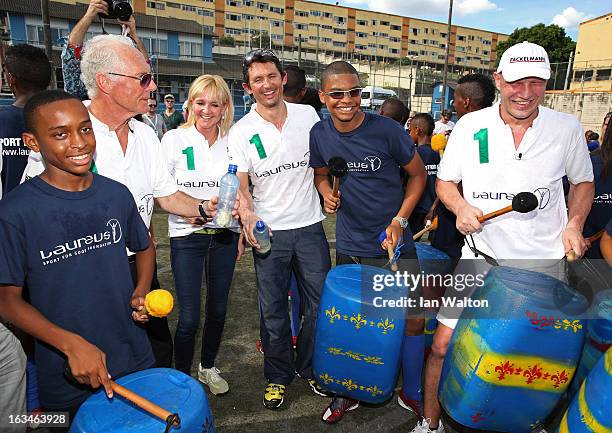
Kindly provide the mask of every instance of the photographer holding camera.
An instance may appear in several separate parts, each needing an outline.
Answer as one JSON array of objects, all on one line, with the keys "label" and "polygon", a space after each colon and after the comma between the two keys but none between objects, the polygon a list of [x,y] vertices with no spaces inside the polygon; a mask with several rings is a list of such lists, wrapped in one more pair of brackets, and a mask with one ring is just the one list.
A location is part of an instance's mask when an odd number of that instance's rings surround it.
[{"label": "photographer holding camera", "polygon": [[62,68],[64,80],[64,90],[79,97],[82,100],[89,99],[85,87],[80,78],[81,71],[80,66],[82,46],[86,35],[89,28],[98,15],[102,18],[116,18],[118,23],[122,26],[124,35],[128,35],[134,42],[137,48],[144,56],[148,60],[148,56],[145,47],[136,32],[136,24],[129,1],[123,0],[90,0],[90,3],[84,15],[78,22],[70,33],[67,44],[62,51]]}]

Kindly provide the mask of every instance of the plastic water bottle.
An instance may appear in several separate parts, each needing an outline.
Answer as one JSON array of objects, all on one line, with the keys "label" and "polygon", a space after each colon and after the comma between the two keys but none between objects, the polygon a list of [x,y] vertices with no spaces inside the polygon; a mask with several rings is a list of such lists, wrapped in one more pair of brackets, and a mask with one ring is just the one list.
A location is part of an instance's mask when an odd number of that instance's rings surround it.
[{"label": "plastic water bottle", "polygon": [[222,177],[220,182],[219,199],[217,210],[213,223],[220,227],[230,227],[232,220],[232,210],[233,210],[238,190],[240,186],[240,181],[236,175],[237,170],[237,166],[233,164],[230,164],[227,173]]},{"label": "plastic water bottle", "polygon": [[271,245],[268,227],[262,220],[258,220],[253,231],[254,236],[260,246],[256,251],[260,254],[265,254],[271,249]]}]

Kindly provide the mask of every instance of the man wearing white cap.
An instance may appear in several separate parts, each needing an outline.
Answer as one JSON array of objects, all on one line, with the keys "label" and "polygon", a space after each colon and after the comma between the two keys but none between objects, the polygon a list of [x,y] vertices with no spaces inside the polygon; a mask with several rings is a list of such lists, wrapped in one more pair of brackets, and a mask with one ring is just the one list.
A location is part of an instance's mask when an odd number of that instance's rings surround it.
[{"label": "man wearing white cap", "polygon": [[[573,251],[579,257],[585,252],[586,244],[581,232],[594,197],[593,174],[581,126],[575,117],[541,106],[550,72],[548,55],[542,46],[524,41],[511,47],[503,54],[494,77],[500,95],[499,102],[490,107],[464,115],[455,125],[438,170],[436,191],[445,206],[457,215],[457,228],[463,235],[468,235],[456,273],[486,272],[490,266],[483,260],[466,260],[486,257],[488,262],[518,259],[536,259],[522,265],[565,281],[565,254]],[[438,399],[438,389],[444,358],[461,310],[441,309],[438,315],[439,324],[435,334],[431,354],[427,361],[425,377],[424,419],[414,428],[413,433],[443,432]],[[539,206],[529,214],[510,213],[483,224],[479,223],[478,216],[507,206],[516,194],[523,191],[535,192]],[[567,210],[561,180],[566,175],[571,185]],[[463,186],[463,196],[458,190],[459,181]]]}]

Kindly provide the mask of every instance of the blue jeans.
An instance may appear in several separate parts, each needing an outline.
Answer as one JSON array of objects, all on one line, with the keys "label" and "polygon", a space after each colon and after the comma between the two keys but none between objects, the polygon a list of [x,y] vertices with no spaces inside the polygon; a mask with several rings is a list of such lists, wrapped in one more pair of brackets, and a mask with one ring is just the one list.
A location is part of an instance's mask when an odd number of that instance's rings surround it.
[{"label": "blue jeans", "polygon": [[200,362],[203,368],[213,368],[220,344],[225,322],[228,297],[233,275],[236,259],[239,234],[226,230],[217,234],[205,234],[193,233],[187,236],[171,238],[171,262],[179,307],[179,318],[175,335],[174,347],[175,351],[175,368],[190,375],[194,353],[195,339],[200,319],[201,292],[203,275],[205,274],[207,291]]},{"label": "blue jeans", "polygon": [[[313,378],[312,361],[316,321],[320,298],[325,278],[331,266],[329,248],[321,222],[299,229],[273,231],[271,252],[262,256],[254,252],[254,259],[257,282],[260,317],[260,331],[264,354],[264,374],[269,382],[287,385],[291,382],[296,372],[305,378]],[[298,336],[296,349],[297,353],[295,361],[292,348],[291,331],[287,305],[288,288],[292,269],[296,276],[303,318],[302,325]]]}]

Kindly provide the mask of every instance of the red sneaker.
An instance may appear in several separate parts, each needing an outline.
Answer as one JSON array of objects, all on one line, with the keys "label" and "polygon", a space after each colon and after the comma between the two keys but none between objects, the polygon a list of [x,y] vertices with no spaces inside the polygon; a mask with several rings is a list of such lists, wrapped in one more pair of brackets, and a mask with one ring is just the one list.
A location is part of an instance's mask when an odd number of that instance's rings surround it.
[{"label": "red sneaker", "polygon": [[338,397],[334,397],[332,401],[323,413],[322,418],[323,421],[328,424],[332,424],[340,421],[346,412],[353,410],[359,407],[359,401],[346,398]]},{"label": "red sneaker", "polygon": [[400,406],[405,409],[414,413],[419,417],[422,418],[423,414],[422,402],[415,400],[410,399],[404,394],[402,390],[400,390],[397,401]]}]

